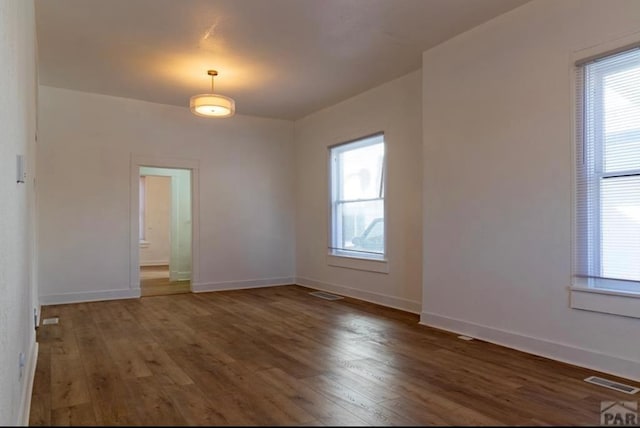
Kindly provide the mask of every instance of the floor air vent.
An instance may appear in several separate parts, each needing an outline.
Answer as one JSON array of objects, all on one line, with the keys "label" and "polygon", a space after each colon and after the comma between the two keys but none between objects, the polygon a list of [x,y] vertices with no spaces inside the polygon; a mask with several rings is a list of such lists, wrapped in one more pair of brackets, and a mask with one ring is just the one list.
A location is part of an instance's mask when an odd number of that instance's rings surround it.
[{"label": "floor air vent", "polygon": [[46,318],[42,320],[42,325],[53,325],[58,324],[59,320],[59,318],[57,317],[53,317],[51,318]]},{"label": "floor air vent", "polygon": [[316,291],[314,292],[310,292],[311,295],[327,300],[336,300],[343,299],[343,297],[329,293],[320,291]]},{"label": "floor air vent", "polygon": [[591,376],[583,380],[586,382],[601,386],[621,392],[628,394],[633,394],[637,393],[640,389],[632,386],[616,382],[599,377],[595,376]]}]

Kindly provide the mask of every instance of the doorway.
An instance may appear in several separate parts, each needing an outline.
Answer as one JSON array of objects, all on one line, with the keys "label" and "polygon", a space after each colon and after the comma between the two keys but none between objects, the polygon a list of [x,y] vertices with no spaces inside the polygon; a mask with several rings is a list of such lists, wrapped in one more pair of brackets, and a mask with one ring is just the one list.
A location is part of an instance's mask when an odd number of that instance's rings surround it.
[{"label": "doorway", "polygon": [[191,292],[192,270],[192,193],[191,189],[192,171],[188,169],[140,166],[138,173],[138,233],[139,286],[142,296],[152,296],[185,293]]}]

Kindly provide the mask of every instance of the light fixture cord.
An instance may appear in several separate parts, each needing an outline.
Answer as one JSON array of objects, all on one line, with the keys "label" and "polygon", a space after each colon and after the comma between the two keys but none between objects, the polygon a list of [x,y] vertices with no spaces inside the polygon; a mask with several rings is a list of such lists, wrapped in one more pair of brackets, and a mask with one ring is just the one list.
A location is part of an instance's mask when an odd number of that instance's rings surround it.
[{"label": "light fixture cord", "polygon": [[214,77],[212,74],[211,79],[211,92],[213,95],[214,91]]}]

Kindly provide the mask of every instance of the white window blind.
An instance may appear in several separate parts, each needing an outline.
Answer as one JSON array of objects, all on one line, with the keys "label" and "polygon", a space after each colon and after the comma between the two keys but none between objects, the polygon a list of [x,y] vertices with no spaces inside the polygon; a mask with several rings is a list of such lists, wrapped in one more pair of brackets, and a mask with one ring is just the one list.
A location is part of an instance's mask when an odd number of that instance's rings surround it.
[{"label": "white window blind", "polygon": [[334,255],[351,256],[366,258],[383,258],[385,253],[384,200],[384,138],[381,133],[358,140],[330,148],[331,206],[331,224],[329,252]]},{"label": "white window blind", "polygon": [[631,49],[626,51],[596,59],[578,66],[577,84],[578,106],[577,152],[576,236],[576,277],[586,282],[589,287],[623,291],[640,292],[640,49]]}]

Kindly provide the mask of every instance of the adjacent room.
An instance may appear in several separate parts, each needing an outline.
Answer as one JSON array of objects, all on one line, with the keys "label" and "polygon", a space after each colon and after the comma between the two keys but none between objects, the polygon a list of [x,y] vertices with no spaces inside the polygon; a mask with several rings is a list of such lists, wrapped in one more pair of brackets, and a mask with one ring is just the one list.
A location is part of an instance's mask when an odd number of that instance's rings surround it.
[{"label": "adjacent room", "polygon": [[0,426],[284,426],[639,425],[640,387],[640,0],[0,0],[0,393]]}]

